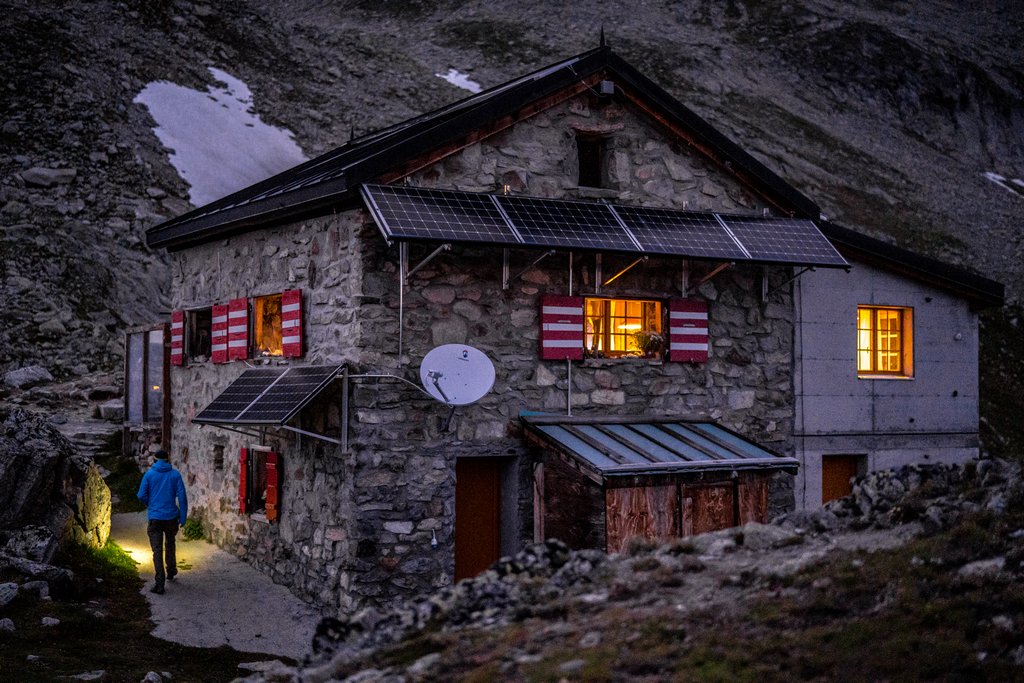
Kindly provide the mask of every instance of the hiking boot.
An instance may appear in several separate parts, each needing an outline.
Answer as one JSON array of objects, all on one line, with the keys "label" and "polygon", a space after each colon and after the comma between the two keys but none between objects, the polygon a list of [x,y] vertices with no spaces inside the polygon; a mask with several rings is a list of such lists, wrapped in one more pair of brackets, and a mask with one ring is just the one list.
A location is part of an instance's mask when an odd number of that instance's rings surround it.
[{"label": "hiking boot", "polygon": [[151,594],[152,593],[161,595],[165,593],[165,589],[164,589],[163,585],[157,584],[150,589]]},{"label": "hiking boot", "polygon": [[175,572],[167,574],[167,580],[170,581],[174,581],[176,576],[178,572],[176,570]]}]

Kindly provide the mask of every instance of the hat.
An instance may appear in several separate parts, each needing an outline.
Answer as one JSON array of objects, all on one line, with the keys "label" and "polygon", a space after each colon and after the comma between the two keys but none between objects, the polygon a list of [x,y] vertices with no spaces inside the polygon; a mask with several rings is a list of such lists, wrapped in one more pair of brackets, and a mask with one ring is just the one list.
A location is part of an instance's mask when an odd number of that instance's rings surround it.
[{"label": "hat", "polygon": [[167,451],[160,449],[153,452],[154,457],[158,459],[162,459],[166,460],[168,457]]}]

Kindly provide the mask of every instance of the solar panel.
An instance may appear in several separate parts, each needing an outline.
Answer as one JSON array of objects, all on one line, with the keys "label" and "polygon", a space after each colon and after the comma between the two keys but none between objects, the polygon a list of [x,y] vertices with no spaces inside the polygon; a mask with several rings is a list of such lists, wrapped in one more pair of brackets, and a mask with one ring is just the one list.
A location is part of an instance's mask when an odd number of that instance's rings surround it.
[{"label": "solar panel", "polygon": [[692,212],[663,209],[615,205],[614,209],[639,242],[645,252],[732,260],[746,260],[746,254],[722,226],[713,213],[705,212]]},{"label": "solar panel", "polygon": [[340,368],[334,367],[308,366],[288,368],[281,378],[272,385],[246,410],[236,418],[239,422],[266,423],[282,424],[288,421],[316,396],[335,376]]},{"label": "solar panel", "polygon": [[497,200],[526,244],[531,245],[580,249],[636,252],[640,250],[605,204],[516,196],[498,196]]},{"label": "solar panel", "polygon": [[519,240],[494,203],[490,195],[446,190],[437,190],[403,186],[363,185],[365,196],[387,238],[408,238],[443,241],[518,244]]},{"label": "solar panel", "polygon": [[306,366],[285,368],[260,368],[247,370],[233,382],[191,421],[202,424],[285,424],[327,386],[339,371],[339,367]]},{"label": "solar panel", "polygon": [[283,370],[272,368],[247,369],[192,420],[197,423],[206,423],[232,421],[240,414],[277,379],[283,374]]},{"label": "solar panel", "polygon": [[814,265],[848,265],[844,258],[840,255],[812,221],[805,219],[719,215],[750,255],[751,260],[757,261]]}]

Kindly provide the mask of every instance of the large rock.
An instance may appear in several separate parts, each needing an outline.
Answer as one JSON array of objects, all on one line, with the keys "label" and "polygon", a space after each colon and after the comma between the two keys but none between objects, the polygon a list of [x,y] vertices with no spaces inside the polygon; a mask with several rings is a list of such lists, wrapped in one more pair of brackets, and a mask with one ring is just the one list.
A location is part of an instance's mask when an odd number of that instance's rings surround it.
[{"label": "large rock", "polygon": [[12,370],[4,374],[4,382],[9,386],[21,389],[27,388],[54,381],[53,376],[43,367],[37,365],[34,365]]},{"label": "large rock", "polygon": [[38,530],[28,532],[27,527],[43,527],[54,538],[68,538],[96,546],[104,545],[109,534],[111,503],[110,492],[91,459],[77,455],[73,445],[43,417],[18,408],[0,409],[0,535],[5,539],[6,553],[40,562],[48,562],[56,545],[44,540],[46,535]]},{"label": "large rock", "polygon": [[78,172],[74,169],[58,169],[43,167],[34,167],[21,172],[21,176],[25,183],[30,186],[49,188],[59,184],[69,184],[76,176]]}]

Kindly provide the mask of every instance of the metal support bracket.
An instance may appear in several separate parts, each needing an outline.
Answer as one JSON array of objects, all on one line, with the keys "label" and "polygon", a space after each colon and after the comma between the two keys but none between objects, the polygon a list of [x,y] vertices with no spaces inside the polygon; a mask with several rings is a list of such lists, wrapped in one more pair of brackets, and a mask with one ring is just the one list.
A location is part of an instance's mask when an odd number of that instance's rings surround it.
[{"label": "metal support bracket", "polygon": [[519,278],[538,264],[545,258],[555,253],[557,251],[553,249],[547,251],[542,254],[532,262],[525,268],[514,276],[511,280],[517,280]]},{"label": "metal support bracket", "polygon": [[444,243],[438,247],[427,256],[417,265],[405,273],[405,284],[408,284],[409,278],[425,266],[439,254],[443,251],[450,251],[451,247],[451,243]]},{"label": "metal support bracket", "polygon": [[782,283],[776,287],[769,290],[767,293],[769,295],[774,292],[779,290],[794,281],[798,278],[803,274],[809,271],[814,271],[817,269],[813,266],[807,266]]},{"label": "metal support bracket", "polygon": [[714,269],[689,288],[688,288],[687,293],[697,289],[701,285],[713,278],[723,271],[733,266],[735,262],[725,262],[720,264]]},{"label": "metal support bracket", "polygon": [[602,286],[607,286],[624,274],[640,263],[648,261],[649,256],[643,256],[638,258],[603,283]]},{"label": "metal support bracket", "polygon": [[507,291],[510,287],[510,272],[509,249],[503,247],[502,252],[502,289]]},{"label": "metal support bracket", "polygon": [[595,256],[595,274],[594,285],[596,294],[601,294],[601,285],[603,277],[602,270],[602,255],[598,252]]}]

